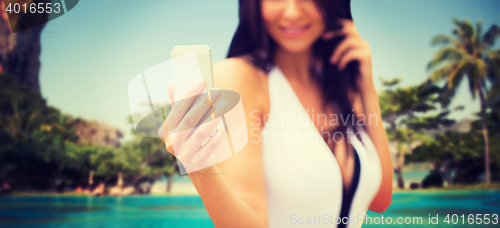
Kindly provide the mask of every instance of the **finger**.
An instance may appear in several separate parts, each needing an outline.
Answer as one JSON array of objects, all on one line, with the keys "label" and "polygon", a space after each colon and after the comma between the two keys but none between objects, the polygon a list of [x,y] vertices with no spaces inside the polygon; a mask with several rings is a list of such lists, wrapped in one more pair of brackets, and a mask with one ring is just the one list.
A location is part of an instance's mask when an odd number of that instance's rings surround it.
[{"label": "finger", "polygon": [[342,26],[342,31],[343,31],[347,34],[356,34],[357,32],[356,26],[355,25],[353,21],[354,20],[348,19],[338,19],[338,23]]},{"label": "finger", "polygon": [[165,144],[166,145],[166,149],[167,151],[175,156],[174,150],[173,148],[173,144],[169,135],[168,132],[167,126],[165,122],[164,122],[162,126],[159,128],[158,133],[159,136]]},{"label": "finger", "polygon": [[194,104],[190,110],[186,114],[178,126],[178,129],[182,131],[183,130],[197,127],[202,117],[206,117],[210,116],[211,102],[217,102],[221,95],[221,91],[215,89],[211,94],[212,98],[209,100],[208,94],[204,96],[200,99],[194,102]]},{"label": "finger", "polygon": [[168,83],[167,90],[168,92],[168,96],[171,104],[173,105],[174,103],[174,95],[173,86],[173,82],[171,79]]},{"label": "finger", "polygon": [[354,51],[350,51],[344,55],[338,64],[338,66],[339,70],[343,70],[350,62],[361,59],[362,55],[362,53],[361,51],[353,50]]},{"label": "finger", "polygon": [[337,37],[341,36],[346,35],[345,32],[346,31],[340,30],[336,31],[328,31],[323,34],[322,39],[325,40],[329,40],[334,38]]},{"label": "finger", "polygon": [[[226,108],[227,110],[228,104],[226,101],[222,100],[221,100],[214,104],[214,109],[212,116],[214,116],[216,119],[223,116],[225,113]],[[214,122],[210,119],[212,118],[210,118],[206,120],[209,120],[210,122]],[[206,124],[205,122],[204,124]]]},{"label": "finger", "polygon": [[347,37],[336,47],[332,56],[330,59],[331,64],[337,64],[340,58],[345,52],[347,50],[352,46],[355,46],[355,39],[352,39],[348,37]]},{"label": "finger", "polygon": [[167,126],[172,130],[174,130],[179,124],[195,100],[203,90],[204,86],[204,84],[202,80],[197,80],[192,86],[186,94],[183,99],[176,103],[172,108],[172,109],[166,119]]},{"label": "finger", "polygon": [[227,108],[228,107],[228,103],[224,100],[220,100],[214,104],[214,116],[222,116]]},{"label": "finger", "polygon": [[201,146],[202,146],[205,141],[211,137],[213,137],[214,130],[218,128],[217,127],[221,121],[221,117],[220,117],[207,123],[200,125],[192,134],[189,139],[189,145],[190,149],[195,150],[196,150]]},{"label": "finger", "polygon": [[333,31],[327,31],[322,35],[322,39],[324,40],[328,40],[336,37],[349,35],[350,34],[357,34],[357,30],[352,20],[348,19],[338,19],[338,24],[341,25],[341,28],[337,30]]},{"label": "finger", "polygon": [[195,162],[206,161],[213,153],[217,147],[218,147],[224,136],[226,136],[224,128],[225,127],[221,124],[222,125],[218,125],[216,133],[202,146],[200,146],[196,154],[197,154],[197,158],[194,159]]}]

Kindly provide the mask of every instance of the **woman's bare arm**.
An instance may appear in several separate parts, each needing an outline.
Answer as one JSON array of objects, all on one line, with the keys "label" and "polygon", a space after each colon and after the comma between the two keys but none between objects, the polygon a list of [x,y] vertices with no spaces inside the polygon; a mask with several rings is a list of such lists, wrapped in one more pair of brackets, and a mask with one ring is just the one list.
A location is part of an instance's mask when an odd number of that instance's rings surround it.
[{"label": "woman's bare arm", "polygon": [[323,39],[329,39],[340,36],[346,36],[337,47],[331,57],[330,62],[342,70],[352,61],[358,61],[360,66],[358,83],[359,89],[359,94],[350,94],[353,101],[353,107],[356,115],[363,115],[366,119],[367,125],[366,130],[372,140],[380,158],[382,167],[382,183],[380,188],[369,208],[373,212],[383,212],[389,207],[392,197],[393,170],[386,133],[382,122],[377,92],[376,92],[373,80],[371,52],[369,44],[359,34],[352,20],[341,19],[339,21],[344,27],[339,31],[325,33]]},{"label": "woman's bare arm", "polygon": [[369,207],[369,210],[380,213],[385,211],[389,206],[392,200],[393,172],[392,163],[389,150],[388,141],[381,117],[378,96],[372,80],[366,80],[360,88],[360,94],[354,98],[353,108],[357,116],[361,114],[365,118],[366,126],[366,130],[373,142],[381,161],[382,169],[382,183],[379,190],[374,199]]},{"label": "woman's bare arm", "polygon": [[[268,101],[265,97],[267,93],[267,82],[263,73],[241,59],[228,59],[214,65],[215,84],[216,88],[235,91],[240,94],[245,112],[249,141],[243,149],[232,157],[220,163],[205,169],[191,173],[189,175],[201,198],[213,222],[216,227],[267,227],[267,211],[262,158],[262,144],[251,138],[251,135],[260,134],[263,124],[259,119],[251,117],[250,112],[257,109],[259,115],[265,112]],[[251,116],[257,116],[255,112]]]}]

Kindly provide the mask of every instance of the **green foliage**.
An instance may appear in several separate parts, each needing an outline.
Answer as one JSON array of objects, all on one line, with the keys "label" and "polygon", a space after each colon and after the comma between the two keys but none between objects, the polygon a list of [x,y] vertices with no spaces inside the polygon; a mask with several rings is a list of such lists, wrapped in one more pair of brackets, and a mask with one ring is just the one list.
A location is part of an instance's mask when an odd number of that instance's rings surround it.
[{"label": "green foliage", "polygon": [[404,155],[411,152],[411,143],[417,138],[422,138],[422,134],[417,131],[421,130],[415,126],[419,124],[422,125],[422,122],[428,119],[423,117],[417,118],[415,113],[424,113],[431,110],[436,110],[435,103],[437,95],[441,90],[430,83],[426,83],[416,86],[400,87],[392,88],[399,84],[400,80],[396,79],[389,81],[382,80],[387,89],[382,91],[379,95],[379,100],[382,118],[390,126],[386,130],[388,139],[396,144],[396,166],[394,170],[397,175],[398,185],[400,188],[404,188],[404,183],[401,172],[401,168],[405,162]]},{"label": "green foliage", "polygon": [[2,85],[0,92],[0,141],[6,145],[14,141],[19,141],[26,140],[35,136],[44,138],[49,137],[59,136],[66,140],[71,140],[73,141],[77,139],[71,126],[68,122],[70,117],[61,114],[58,110],[46,105],[46,101],[42,98],[38,92],[32,91],[30,87],[17,82],[16,78],[5,74],[0,74],[0,85]]},{"label": "green foliage", "polygon": [[420,130],[424,128],[429,129],[433,129],[437,128],[441,125],[448,125],[453,122],[445,118],[450,112],[442,112],[435,117],[419,117],[415,114],[418,113],[423,114],[429,111],[436,110],[437,108],[435,104],[441,91],[438,87],[430,83],[426,83],[416,86],[400,87],[392,88],[398,85],[399,80],[393,80],[384,82],[388,88],[379,93],[379,100],[381,111],[382,119],[390,125],[390,129],[387,130],[390,139],[401,142],[408,142],[407,135],[411,135],[416,130]]},{"label": "green foliage", "polygon": [[[158,137],[146,137],[139,135],[135,129],[131,129],[131,132],[136,138],[123,147],[129,151],[137,151],[143,158],[142,166],[147,165],[147,169],[143,170],[144,175],[151,175],[155,176],[160,174],[171,175],[179,171],[176,158],[166,150],[165,143]],[[171,105],[165,109],[162,108],[162,112],[156,111],[151,114],[155,116],[147,121],[143,122],[140,131],[143,135],[158,135],[159,126],[161,126],[165,117],[164,113],[170,113]],[[133,124],[132,116],[128,116],[128,123]]]},{"label": "green foliage", "polygon": [[136,138],[122,146],[122,152],[125,157],[135,155],[135,157],[140,157],[139,163],[132,165],[140,168],[140,173],[144,176],[159,176],[164,174],[171,175],[178,171],[177,162],[176,158],[171,154],[166,151],[165,145],[163,141],[159,138],[147,137],[136,136]]},{"label": "green foliage", "polygon": [[450,114],[450,111],[444,111],[436,115],[423,117],[416,117],[408,120],[407,122],[407,126],[412,129],[417,130],[424,130],[422,129],[428,130],[437,129],[441,126],[447,127],[451,127],[455,122],[454,120],[448,119],[445,117]]},{"label": "green foliage", "polygon": [[379,100],[382,118],[388,122],[397,121],[398,118],[410,115],[414,112],[425,112],[436,109],[432,103],[440,89],[432,84],[426,83],[421,85],[404,87],[400,87],[392,88],[398,84],[400,80],[393,80],[388,82],[386,80],[384,83],[388,88],[379,93]]},{"label": "green foliage", "polygon": [[47,106],[45,100],[40,96],[38,92],[32,91],[29,86],[20,84],[14,77],[4,74],[0,74],[0,85],[2,85],[0,93],[0,179],[9,182],[13,187],[28,189],[35,188],[42,189],[46,188],[63,174],[66,167],[65,162],[64,143],[67,141],[76,141],[77,138],[71,126],[67,121],[69,117],[63,115],[56,109]]},{"label": "green foliage", "polygon": [[[453,172],[452,183],[468,183],[477,182],[477,176],[484,172],[484,143],[482,134],[478,133],[476,128],[466,133],[459,133],[450,131],[440,134],[433,139],[426,141],[421,145],[415,148],[412,154],[406,155],[406,162],[431,162],[440,169],[444,168],[445,172]],[[492,172],[500,176],[500,139],[496,138],[492,138],[490,142],[491,152],[491,166]]]},{"label": "green foliage", "polygon": [[135,185],[137,180],[143,177],[155,179],[162,175],[171,175],[178,171],[177,164],[175,157],[166,151],[164,142],[158,137],[154,138],[144,137],[134,134],[135,138],[125,143],[119,148],[100,145],[81,145],[77,143],[78,139],[72,124],[73,118],[63,114],[57,109],[47,106],[46,102],[37,91],[33,91],[30,87],[19,83],[14,77],[4,74],[0,74],[0,184],[4,182],[9,183],[14,189],[23,190],[53,190],[57,185],[61,186],[68,185],[75,187],[88,185],[90,173],[92,172],[95,179],[94,183],[107,182],[117,177],[122,172],[129,185]]}]

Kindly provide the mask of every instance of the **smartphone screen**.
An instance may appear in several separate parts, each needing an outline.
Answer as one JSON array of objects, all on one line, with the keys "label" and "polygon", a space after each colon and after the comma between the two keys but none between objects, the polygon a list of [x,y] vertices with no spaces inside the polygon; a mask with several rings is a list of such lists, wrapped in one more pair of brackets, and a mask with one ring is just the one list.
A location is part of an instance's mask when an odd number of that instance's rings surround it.
[{"label": "smartphone screen", "polygon": [[174,85],[174,99],[176,100],[182,99],[188,90],[196,81],[202,79],[205,83],[205,92],[213,89],[214,83],[212,61],[211,51],[209,47],[205,45],[194,45],[192,46],[178,46],[174,47],[171,54],[172,58],[173,77]]}]

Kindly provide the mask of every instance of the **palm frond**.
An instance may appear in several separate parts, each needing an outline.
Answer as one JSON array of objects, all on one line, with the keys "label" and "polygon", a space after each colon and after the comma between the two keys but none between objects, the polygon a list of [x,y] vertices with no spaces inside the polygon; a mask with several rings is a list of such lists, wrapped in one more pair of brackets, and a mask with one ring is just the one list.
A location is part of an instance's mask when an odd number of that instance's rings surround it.
[{"label": "palm frond", "polygon": [[468,64],[468,62],[464,60],[463,60],[457,64],[456,65],[449,73],[447,77],[448,81],[447,84],[449,89],[453,88],[457,88],[461,81],[463,77],[465,69]]},{"label": "palm frond", "polygon": [[486,77],[487,67],[487,66],[484,60],[479,58],[475,58],[475,61],[473,61],[474,67],[476,68],[477,74],[476,78],[484,79]]},{"label": "palm frond", "polygon": [[489,80],[492,84],[494,86],[500,86],[500,49],[496,49],[488,52],[486,54],[485,62],[487,66],[487,76]]},{"label": "palm frond", "polygon": [[428,71],[446,61],[453,62],[457,62],[463,60],[461,59],[471,58],[469,54],[463,49],[455,47],[446,47],[441,49],[437,52],[436,53],[433,58],[429,63],[427,67]]},{"label": "palm frond", "polygon": [[458,29],[458,33],[460,33],[456,35],[462,36],[460,37],[467,39],[465,40],[471,41],[474,34],[474,29],[472,23],[468,20],[458,21],[460,20],[454,19],[453,18],[453,22],[457,25]]},{"label": "palm frond", "polygon": [[438,35],[433,38],[431,42],[431,45],[446,44],[450,44],[450,43],[456,47],[463,47],[463,44],[462,44],[456,39],[452,37],[445,35]]},{"label": "palm frond", "polygon": [[485,80],[487,67],[485,63],[482,59],[476,59],[476,61],[468,63],[466,67],[464,67],[469,81],[469,89],[471,93],[473,99],[475,99],[477,92],[479,92],[485,89],[485,85],[484,80]]},{"label": "palm frond", "polygon": [[382,85],[389,87],[396,86],[394,85],[400,84],[398,83],[402,80],[399,78],[395,78],[391,80],[387,80],[383,78],[380,78],[381,82],[382,80]]},{"label": "palm frond", "polygon": [[489,58],[500,58],[500,47],[499,49],[495,49],[487,51],[486,53],[486,57]]},{"label": "palm frond", "polygon": [[450,72],[454,69],[455,69],[458,64],[454,63],[456,64],[449,64],[444,66],[439,69],[432,72],[429,78],[430,81],[433,82],[438,82],[443,80],[447,78]]},{"label": "palm frond", "polygon": [[469,62],[465,59],[464,59],[459,62],[454,63],[450,63],[431,73],[430,77],[429,78],[431,82],[436,82],[441,81],[447,79],[447,85],[449,88],[454,87],[458,85],[461,78],[460,76],[464,73],[463,70],[464,66]]},{"label": "palm frond", "polygon": [[490,46],[493,46],[496,40],[500,35],[500,29],[498,25],[494,24],[495,25],[492,25],[484,35],[482,39],[482,43],[487,44]]},{"label": "palm frond", "polygon": [[477,74],[477,71],[473,65],[469,65],[467,68],[467,76],[469,83],[468,82],[469,89],[473,99],[475,99],[476,95],[477,89],[479,85]]},{"label": "palm frond", "polygon": [[482,24],[482,20],[478,20],[476,24],[476,26],[474,38],[474,45],[478,50],[481,45],[481,40]]}]

